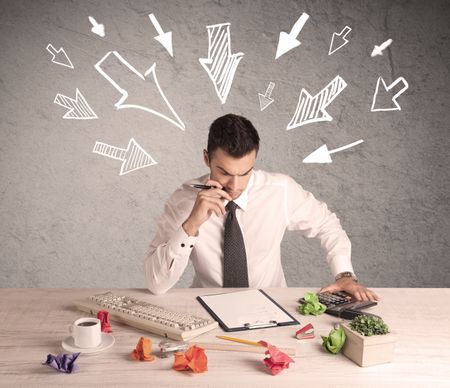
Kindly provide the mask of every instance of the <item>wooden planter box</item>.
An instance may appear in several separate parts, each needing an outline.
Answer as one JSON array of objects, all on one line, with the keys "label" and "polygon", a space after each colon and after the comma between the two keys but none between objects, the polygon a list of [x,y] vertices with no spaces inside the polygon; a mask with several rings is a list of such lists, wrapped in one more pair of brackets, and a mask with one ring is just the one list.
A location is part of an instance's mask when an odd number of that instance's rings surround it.
[{"label": "wooden planter box", "polygon": [[395,334],[391,333],[384,335],[364,336],[355,331],[350,328],[349,324],[345,323],[342,326],[347,337],[346,341],[343,347],[343,354],[357,364],[362,367],[391,362],[393,357],[394,349],[396,338]]}]

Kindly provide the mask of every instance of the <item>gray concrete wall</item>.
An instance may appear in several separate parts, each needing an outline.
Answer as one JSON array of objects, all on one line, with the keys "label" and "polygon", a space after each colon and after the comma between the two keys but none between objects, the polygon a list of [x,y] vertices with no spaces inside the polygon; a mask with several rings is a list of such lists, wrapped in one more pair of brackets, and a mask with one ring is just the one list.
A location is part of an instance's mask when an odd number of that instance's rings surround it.
[{"label": "gray concrete wall", "polygon": [[[289,174],[337,212],[352,241],[354,268],[364,284],[380,287],[450,287],[449,240],[449,52],[449,1],[128,1],[2,0],[0,7],[0,102],[1,106],[0,187],[0,287],[144,287],[143,258],[165,200],[182,181],[207,172],[201,161],[209,124],[220,115],[231,112],[248,116],[258,129],[263,140],[257,168]],[[107,52],[116,50],[141,74],[154,63],[161,88],[186,127],[184,131],[154,114],[134,109],[115,110],[120,94],[93,67]],[[221,103],[208,76],[198,61],[208,55],[207,25],[231,22],[231,52],[244,52],[225,104]],[[288,283],[292,286],[319,286],[332,280],[318,243],[288,232],[281,250]],[[333,121],[309,124],[286,131],[303,87],[314,96],[337,75],[341,76],[349,86],[326,108]],[[124,148],[132,136],[159,164],[119,176],[121,162],[91,152],[96,141]],[[388,84],[403,76],[410,88],[399,97],[400,111],[370,112],[376,83],[381,75]],[[155,110],[169,112],[153,87],[110,67],[117,81],[127,85],[131,103],[151,105]],[[91,120],[63,120],[67,109],[52,103],[58,93],[74,98],[77,87],[99,118]],[[303,11],[311,15],[300,34],[301,46],[274,60],[280,30],[289,32]],[[334,154],[332,164],[304,164],[301,160],[324,143],[332,150],[362,138],[365,142],[351,149]],[[154,12],[164,31],[173,31],[173,59],[153,37],[157,34],[147,14]],[[64,47],[75,69],[53,64],[46,46]],[[349,25],[348,44],[332,55],[328,55],[332,34]],[[271,80],[276,84],[273,94],[274,103],[261,113],[257,93],[264,93]],[[90,32],[89,14],[106,27],[104,39]],[[383,56],[369,57],[373,48],[389,38],[394,40]],[[193,274],[190,267],[178,286],[189,286]]]}]

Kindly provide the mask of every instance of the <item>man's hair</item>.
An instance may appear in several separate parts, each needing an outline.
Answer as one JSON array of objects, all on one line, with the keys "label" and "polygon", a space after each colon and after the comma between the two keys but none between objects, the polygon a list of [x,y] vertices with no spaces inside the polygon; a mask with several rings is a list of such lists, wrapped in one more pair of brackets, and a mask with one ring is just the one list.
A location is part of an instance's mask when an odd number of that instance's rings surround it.
[{"label": "man's hair", "polygon": [[233,114],[228,114],[216,119],[211,125],[209,131],[207,149],[210,158],[216,149],[220,148],[233,157],[239,158],[244,156],[253,150],[257,153],[259,149],[259,136],[257,131],[250,121],[244,117]]}]

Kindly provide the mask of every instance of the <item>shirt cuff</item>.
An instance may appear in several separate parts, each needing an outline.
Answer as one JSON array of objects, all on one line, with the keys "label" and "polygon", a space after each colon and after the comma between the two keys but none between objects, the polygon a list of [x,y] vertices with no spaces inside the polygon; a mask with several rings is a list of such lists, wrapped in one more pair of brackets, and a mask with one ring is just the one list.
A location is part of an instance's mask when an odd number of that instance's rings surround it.
[{"label": "shirt cuff", "polygon": [[334,279],[339,273],[346,272],[350,272],[355,273],[352,266],[350,258],[346,256],[338,256],[334,258],[333,258],[331,262],[330,263],[330,268]]},{"label": "shirt cuff", "polygon": [[168,242],[169,250],[172,256],[178,257],[181,256],[189,256],[192,250],[197,239],[197,236],[189,236],[181,226],[172,236]]}]

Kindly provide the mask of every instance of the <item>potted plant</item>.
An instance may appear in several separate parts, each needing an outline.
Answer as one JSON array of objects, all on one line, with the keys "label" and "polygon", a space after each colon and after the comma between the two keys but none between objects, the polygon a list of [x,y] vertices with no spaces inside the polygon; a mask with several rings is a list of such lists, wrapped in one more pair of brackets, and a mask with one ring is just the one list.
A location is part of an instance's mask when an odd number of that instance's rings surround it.
[{"label": "potted plant", "polygon": [[362,367],[391,362],[393,357],[394,346],[396,339],[395,335],[389,331],[388,327],[381,318],[370,315],[361,315],[356,317],[349,323],[344,323],[342,326],[347,338],[342,350],[344,355],[360,366]]}]

